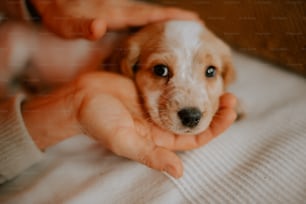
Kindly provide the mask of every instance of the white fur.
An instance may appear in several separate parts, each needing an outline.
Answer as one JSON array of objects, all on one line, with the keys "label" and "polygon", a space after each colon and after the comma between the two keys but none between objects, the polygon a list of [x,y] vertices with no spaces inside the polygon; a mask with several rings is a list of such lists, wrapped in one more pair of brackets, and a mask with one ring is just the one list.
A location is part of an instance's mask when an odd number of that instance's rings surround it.
[{"label": "white fur", "polygon": [[[210,35],[209,31],[206,30],[204,26],[196,22],[186,21],[171,21],[164,24],[165,26],[162,36],[162,41],[160,46],[164,48],[158,53],[153,53],[149,56],[147,65],[159,59],[170,67],[173,75],[167,84],[165,88],[156,91],[144,90],[142,94],[147,98],[146,105],[151,119],[160,126],[179,134],[195,134],[204,130],[209,124],[215,111],[214,103],[218,103],[218,98],[222,91],[222,80],[220,77],[216,79],[216,85],[212,90],[208,90],[205,77],[206,67],[212,64],[221,67],[221,60],[213,46],[210,42],[203,41],[202,35]],[[199,124],[195,128],[190,128],[183,126],[177,114],[182,108],[194,107],[199,109],[202,113],[202,117]],[[202,61],[199,57],[200,52],[213,55],[211,61]],[[144,86],[139,84],[137,86]]]}]

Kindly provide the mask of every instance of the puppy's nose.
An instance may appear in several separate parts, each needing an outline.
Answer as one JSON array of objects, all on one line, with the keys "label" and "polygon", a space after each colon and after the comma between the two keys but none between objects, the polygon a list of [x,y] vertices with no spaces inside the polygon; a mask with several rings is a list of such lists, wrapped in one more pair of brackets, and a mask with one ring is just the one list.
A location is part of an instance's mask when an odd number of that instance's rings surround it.
[{"label": "puppy's nose", "polygon": [[202,116],[202,115],[201,111],[198,108],[192,107],[188,108],[184,108],[179,111],[178,110],[178,115],[183,125],[187,127],[193,128],[198,125],[199,122]]}]

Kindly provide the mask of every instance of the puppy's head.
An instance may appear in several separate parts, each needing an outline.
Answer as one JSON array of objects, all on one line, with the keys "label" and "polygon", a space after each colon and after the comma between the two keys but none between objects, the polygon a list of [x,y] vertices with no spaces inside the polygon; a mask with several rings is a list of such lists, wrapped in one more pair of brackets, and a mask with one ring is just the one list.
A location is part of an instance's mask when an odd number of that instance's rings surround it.
[{"label": "puppy's head", "polygon": [[121,71],[126,75],[134,79],[144,103],[145,108],[151,120],[161,127],[177,134],[197,134],[203,131],[207,128],[219,106],[219,99],[228,83],[230,83],[233,77],[233,72],[229,47],[225,44],[200,23],[191,21],[169,21],[165,22],[149,25],[130,37],[127,41],[123,50],[121,62]]}]

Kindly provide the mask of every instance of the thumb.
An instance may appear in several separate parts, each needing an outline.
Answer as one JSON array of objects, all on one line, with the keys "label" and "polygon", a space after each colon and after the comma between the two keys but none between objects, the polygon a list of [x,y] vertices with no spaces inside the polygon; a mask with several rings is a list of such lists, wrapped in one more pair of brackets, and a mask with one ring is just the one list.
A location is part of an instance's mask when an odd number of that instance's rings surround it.
[{"label": "thumb", "polygon": [[149,167],[160,171],[164,171],[176,178],[181,177],[183,173],[183,169],[182,162],[178,156],[173,152],[167,149],[160,147],[156,146],[151,140],[145,137],[138,135],[133,129],[127,128],[118,129],[116,133],[112,135],[111,141],[108,142],[108,148],[116,154],[139,162],[144,164]]},{"label": "thumb", "polygon": [[72,39],[75,38],[85,38],[91,40],[97,40],[103,36],[106,32],[107,29],[106,24],[103,20],[99,19],[74,18],[68,17],[58,17],[45,23],[49,29],[58,35],[64,38]]}]

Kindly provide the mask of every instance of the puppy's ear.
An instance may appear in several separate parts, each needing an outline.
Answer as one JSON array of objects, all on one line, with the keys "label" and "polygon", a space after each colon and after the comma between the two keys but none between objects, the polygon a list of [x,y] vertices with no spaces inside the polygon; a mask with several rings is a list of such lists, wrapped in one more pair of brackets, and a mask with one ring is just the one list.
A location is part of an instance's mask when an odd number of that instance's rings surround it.
[{"label": "puppy's ear", "polygon": [[126,42],[122,51],[121,57],[120,61],[121,60],[120,64],[121,72],[126,76],[132,78],[138,70],[138,65],[140,53],[140,47],[139,42],[136,41],[132,39],[131,39]]},{"label": "puppy's ear", "polygon": [[228,56],[223,57],[223,64],[222,75],[224,83],[224,87],[226,87],[230,84],[235,81],[236,77],[236,73],[233,65],[231,56],[230,55],[226,55]]}]

